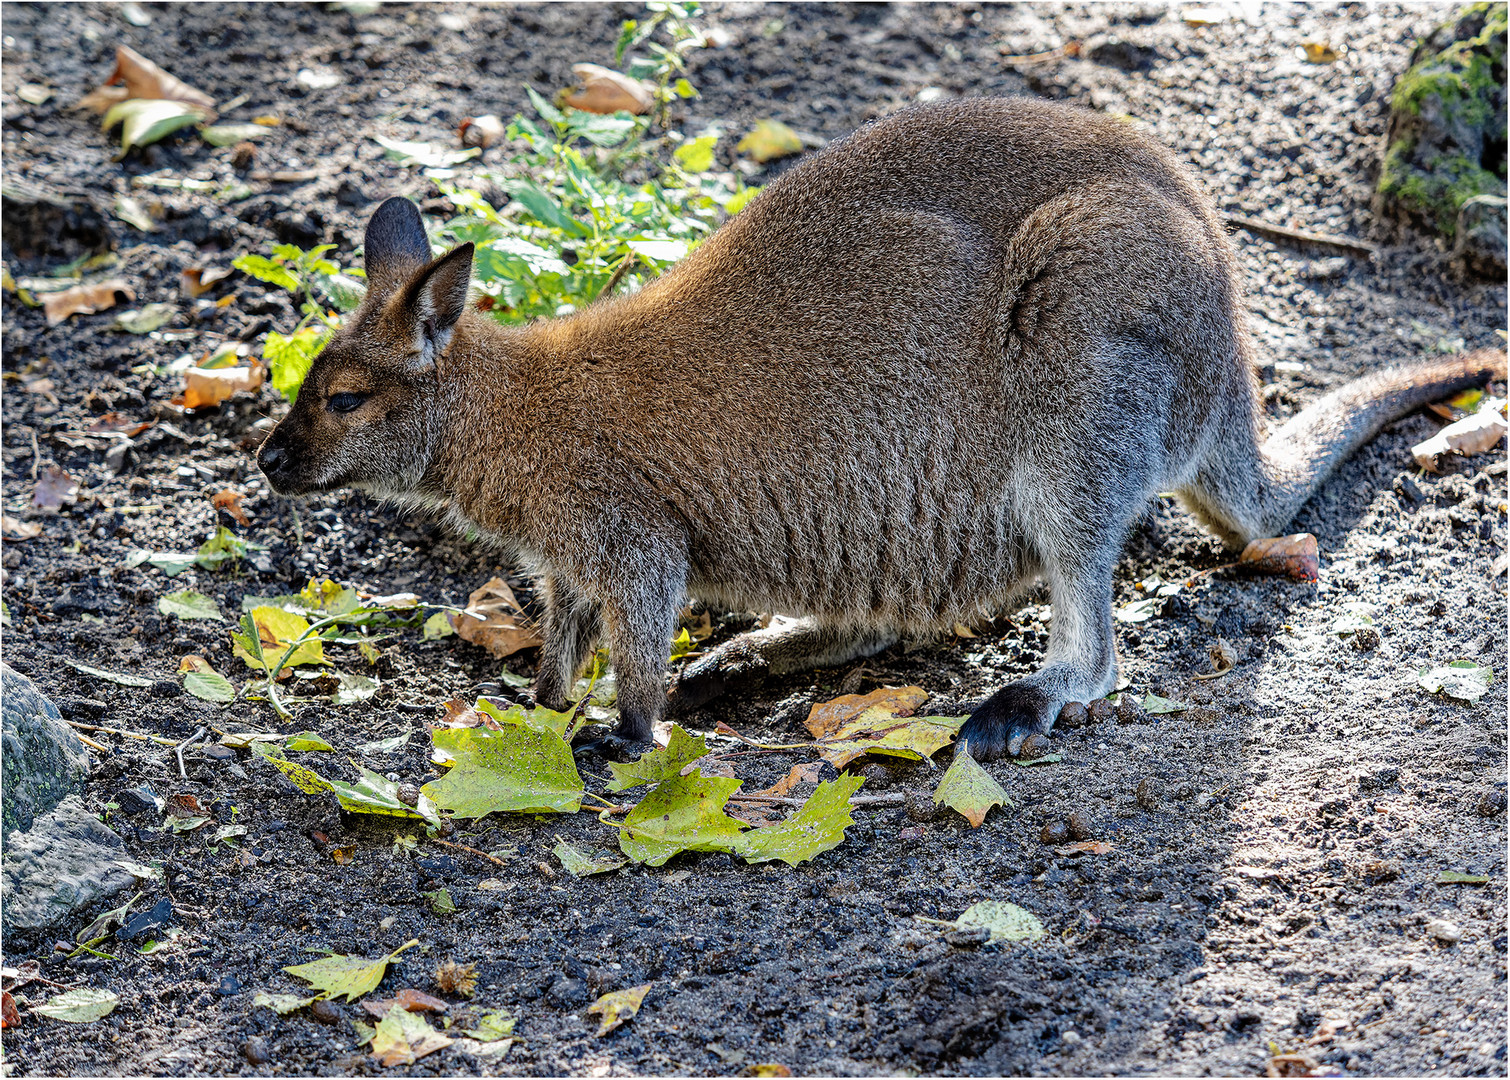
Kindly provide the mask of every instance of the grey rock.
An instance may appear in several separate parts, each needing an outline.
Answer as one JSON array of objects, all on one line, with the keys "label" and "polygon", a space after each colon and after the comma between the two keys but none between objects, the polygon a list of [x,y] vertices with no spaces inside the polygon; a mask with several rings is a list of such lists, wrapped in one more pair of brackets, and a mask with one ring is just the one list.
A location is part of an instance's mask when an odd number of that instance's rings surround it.
[{"label": "grey rock", "polygon": [[3,859],[3,910],[0,921],[5,932],[38,930],[59,924],[82,909],[132,886],[133,875],[115,863],[126,855],[120,838],[86,808],[78,795],[71,793],[47,814],[36,818],[29,830],[11,832],[6,838]]},{"label": "grey rock", "polygon": [[1458,213],[1453,252],[1454,263],[1460,273],[1469,276],[1504,279],[1507,271],[1507,199],[1493,195],[1477,195],[1466,201]]},{"label": "grey rock", "polygon": [[4,834],[32,828],[34,820],[48,813],[68,795],[82,790],[89,768],[88,754],[52,702],[39,692],[31,680],[0,663],[0,747],[0,766],[3,770],[3,783],[0,787],[0,825]]}]

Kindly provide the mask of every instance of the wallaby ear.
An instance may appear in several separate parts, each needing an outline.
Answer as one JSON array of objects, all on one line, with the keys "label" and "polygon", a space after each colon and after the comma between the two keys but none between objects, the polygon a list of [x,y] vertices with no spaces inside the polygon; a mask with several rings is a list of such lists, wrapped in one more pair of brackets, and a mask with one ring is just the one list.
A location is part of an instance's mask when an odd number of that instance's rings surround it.
[{"label": "wallaby ear", "polygon": [[474,244],[468,241],[423,268],[404,289],[401,309],[413,328],[416,356],[412,365],[416,371],[432,367],[449,343],[455,326],[465,311],[469,292]]},{"label": "wallaby ear", "polygon": [[398,288],[419,268],[431,261],[430,245],[416,205],[407,199],[394,196],[384,201],[370,219],[365,232],[364,245],[364,266],[370,291],[381,296]]}]

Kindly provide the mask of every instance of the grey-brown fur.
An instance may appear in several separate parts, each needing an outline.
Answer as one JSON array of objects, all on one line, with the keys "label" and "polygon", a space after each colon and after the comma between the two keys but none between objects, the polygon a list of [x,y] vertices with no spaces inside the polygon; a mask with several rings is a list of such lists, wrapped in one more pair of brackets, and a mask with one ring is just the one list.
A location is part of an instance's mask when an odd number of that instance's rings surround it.
[{"label": "grey-brown fur", "polygon": [[[464,303],[470,244],[425,266],[422,227],[411,204],[392,199],[376,213],[366,241],[372,295],[316,361],[297,403],[260,453],[271,483],[284,493],[351,485],[419,505],[439,506],[527,559],[544,580],[548,613],[536,697],[557,707],[594,643],[606,634],[619,675],[622,739],[643,741],[663,709],[666,647],[684,599],[806,616],[795,626],[734,642],[687,673],[673,697],[694,706],[737,669],[791,668],[814,656],[831,663],[1004,608],[1028,583],[1047,580],[1055,612],[1046,666],[986,700],[962,732],[977,756],[992,757],[1051,727],[1062,703],[1106,694],[1116,681],[1110,579],[1128,527],[1154,493],[1173,489],[1229,543],[1278,533],[1327,474],[1383,423],[1418,404],[1504,369],[1503,353],[1456,358],[1369,377],[1322,400],[1260,444],[1252,360],[1233,254],[1207,199],[1169,153],[1120,121],[1031,100],[984,99],[910,109],[877,122],[796,166],[661,280],[567,318],[507,330]],[[336,393],[361,397],[348,413],[331,410]]]}]

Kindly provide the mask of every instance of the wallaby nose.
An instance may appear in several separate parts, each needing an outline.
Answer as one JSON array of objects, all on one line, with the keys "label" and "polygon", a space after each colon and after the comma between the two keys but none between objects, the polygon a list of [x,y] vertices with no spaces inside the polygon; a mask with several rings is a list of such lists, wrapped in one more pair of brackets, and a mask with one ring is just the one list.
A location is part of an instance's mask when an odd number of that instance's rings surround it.
[{"label": "wallaby nose", "polygon": [[259,465],[264,472],[271,475],[281,470],[288,463],[288,452],[282,447],[268,443],[264,445],[258,454]]}]

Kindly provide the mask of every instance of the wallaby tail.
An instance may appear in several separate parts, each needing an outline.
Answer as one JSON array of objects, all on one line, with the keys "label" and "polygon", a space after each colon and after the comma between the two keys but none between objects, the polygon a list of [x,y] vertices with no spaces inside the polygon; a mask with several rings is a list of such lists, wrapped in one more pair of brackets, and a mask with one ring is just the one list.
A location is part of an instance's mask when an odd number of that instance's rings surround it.
[{"label": "wallaby tail", "polygon": [[1192,483],[1180,491],[1188,505],[1226,540],[1238,547],[1255,538],[1279,535],[1309,498],[1340,465],[1387,424],[1422,405],[1493,379],[1506,379],[1506,354],[1503,350],[1483,349],[1446,358],[1389,368],[1346,384],[1324,396],[1275,430],[1260,445],[1253,441],[1251,423],[1233,423],[1220,434]]}]

